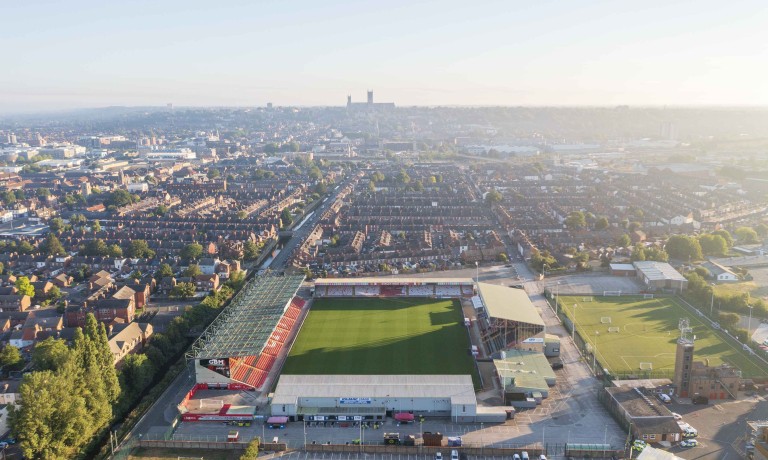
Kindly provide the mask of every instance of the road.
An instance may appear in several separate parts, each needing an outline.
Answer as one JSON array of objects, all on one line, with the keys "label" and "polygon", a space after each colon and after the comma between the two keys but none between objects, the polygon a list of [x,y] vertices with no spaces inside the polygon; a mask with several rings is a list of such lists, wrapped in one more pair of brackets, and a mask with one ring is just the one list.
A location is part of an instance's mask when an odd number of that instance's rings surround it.
[{"label": "road", "polygon": [[339,194],[352,179],[348,178],[332,191],[328,198],[317,207],[311,217],[298,229],[293,231],[293,234],[289,240],[285,242],[281,251],[275,256],[270,265],[270,269],[278,271],[284,270],[293,253],[301,244],[311,232],[322,215],[335,201]]}]

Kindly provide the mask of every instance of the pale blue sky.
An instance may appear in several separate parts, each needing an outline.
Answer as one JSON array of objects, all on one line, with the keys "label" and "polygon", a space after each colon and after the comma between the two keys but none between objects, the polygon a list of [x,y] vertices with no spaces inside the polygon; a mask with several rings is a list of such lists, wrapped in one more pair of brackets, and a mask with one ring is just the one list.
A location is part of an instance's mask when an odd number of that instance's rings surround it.
[{"label": "pale blue sky", "polygon": [[768,4],[765,0],[631,1],[540,0],[472,1],[316,1],[78,0],[8,0],[0,5],[0,112],[120,105],[265,105],[343,105],[349,92],[357,102],[365,99],[365,89],[374,89],[378,101],[393,101],[400,105],[768,105]]}]

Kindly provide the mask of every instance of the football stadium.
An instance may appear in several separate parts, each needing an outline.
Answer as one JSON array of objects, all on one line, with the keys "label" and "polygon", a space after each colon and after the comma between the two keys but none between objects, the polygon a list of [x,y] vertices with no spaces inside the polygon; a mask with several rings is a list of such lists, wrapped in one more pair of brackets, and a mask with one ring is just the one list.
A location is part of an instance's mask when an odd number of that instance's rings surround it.
[{"label": "football stadium", "polygon": [[[326,421],[381,420],[388,416],[406,420],[415,413],[426,416],[449,416],[458,421],[475,421],[488,414],[478,414],[475,392],[483,387],[476,360],[543,334],[543,322],[524,291],[476,282],[468,278],[369,278],[317,280],[310,290],[305,284],[303,275],[265,275],[252,279],[193,346],[188,358],[195,363],[196,384],[180,408],[183,420],[243,420],[254,416],[256,407],[230,405],[206,391],[204,399],[195,394],[201,390],[253,391],[254,397],[270,403],[271,415],[289,420]],[[500,407],[494,417],[503,419],[507,414]]]}]

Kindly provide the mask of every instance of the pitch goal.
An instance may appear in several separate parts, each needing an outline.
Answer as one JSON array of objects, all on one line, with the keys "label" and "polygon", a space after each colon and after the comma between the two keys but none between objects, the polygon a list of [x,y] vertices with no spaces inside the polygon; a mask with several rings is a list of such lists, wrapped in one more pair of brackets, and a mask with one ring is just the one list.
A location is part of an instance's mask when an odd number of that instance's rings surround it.
[{"label": "pitch goal", "polygon": [[188,406],[191,408],[202,410],[213,410],[218,411],[222,409],[224,405],[224,401],[219,399],[198,399],[189,401]]},{"label": "pitch goal", "polygon": [[622,291],[620,290],[616,291],[603,291],[603,296],[609,297],[614,296],[614,297],[618,297],[622,295]]},{"label": "pitch goal", "polygon": [[639,365],[640,370],[653,370],[653,363],[651,362],[640,362]]},{"label": "pitch goal", "polygon": [[592,296],[587,296],[589,297],[582,297],[582,302],[592,302],[594,300]]},{"label": "pitch goal", "polygon": [[643,294],[643,299],[652,299],[654,298],[654,294]]},{"label": "pitch goal", "polygon": [[609,333],[619,333],[620,331],[620,327],[609,327],[608,330]]},{"label": "pitch goal", "polygon": [[612,321],[610,316],[604,316],[606,317],[601,317],[601,323],[604,324],[611,324]]}]

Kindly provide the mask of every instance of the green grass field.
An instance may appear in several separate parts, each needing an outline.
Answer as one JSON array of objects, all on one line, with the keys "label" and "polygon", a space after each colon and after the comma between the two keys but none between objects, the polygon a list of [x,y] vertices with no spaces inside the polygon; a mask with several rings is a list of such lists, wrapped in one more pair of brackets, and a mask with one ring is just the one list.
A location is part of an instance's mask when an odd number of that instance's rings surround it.
[{"label": "green grass field", "polygon": [[454,300],[410,299],[319,299],[315,300],[284,366],[282,374],[354,374],[358,375],[429,374],[471,374],[477,388],[479,381],[472,356],[468,352],[470,345],[459,302]]},{"label": "green grass field", "polygon": [[[679,318],[688,318],[695,337],[695,359],[703,361],[707,357],[711,366],[727,363],[740,369],[745,378],[768,376],[768,370],[763,363],[743,350],[721,332],[714,330],[673,298],[643,299],[639,297],[593,297],[591,301],[585,301],[585,297],[574,297],[560,296],[560,308],[564,308],[567,316],[573,319],[575,303],[576,329],[586,342],[597,347],[597,357],[612,373],[639,371],[641,362],[651,362],[654,370],[674,369],[676,342],[679,336],[678,324]],[[616,333],[607,332],[609,327],[619,327],[620,331]],[[602,317],[610,317],[611,324],[601,323]]]}]

